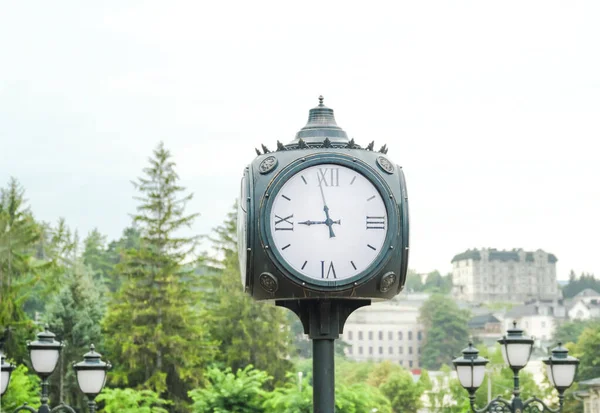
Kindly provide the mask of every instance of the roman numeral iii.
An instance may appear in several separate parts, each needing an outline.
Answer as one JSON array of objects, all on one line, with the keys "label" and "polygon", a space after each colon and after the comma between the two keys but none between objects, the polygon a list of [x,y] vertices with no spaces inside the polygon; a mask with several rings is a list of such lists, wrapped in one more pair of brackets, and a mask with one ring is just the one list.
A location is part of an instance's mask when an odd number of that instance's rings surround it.
[{"label": "roman numeral iii", "polygon": [[293,214],[286,217],[281,217],[277,215],[275,215],[275,229],[276,231],[281,230],[293,231],[294,227],[294,223],[290,220],[293,218]]},{"label": "roman numeral iii", "polygon": [[366,216],[366,229],[380,229],[384,230],[385,228],[385,217],[383,216]]}]

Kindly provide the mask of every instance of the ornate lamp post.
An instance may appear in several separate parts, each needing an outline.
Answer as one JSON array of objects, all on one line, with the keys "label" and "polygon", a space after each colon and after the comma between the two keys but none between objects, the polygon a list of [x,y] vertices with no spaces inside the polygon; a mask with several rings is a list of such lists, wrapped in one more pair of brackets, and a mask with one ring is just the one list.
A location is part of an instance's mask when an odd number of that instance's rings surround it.
[{"label": "ornate lamp post", "polygon": [[547,367],[547,373],[551,383],[559,393],[559,409],[551,409],[540,399],[534,396],[524,401],[520,398],[519,377],[519,371],[527,365],[530,357],[534,341],[531,337],[525,336],[523,330],[516,327],[516,322],[513,322],[513,328],[508,330],[507,335],[497,341],[502,345],[501,349],[504,360],[509,366],[514,374],[513,398],[509,401],[499,396],[492,400],[488,405],[481,409],[475,408],[475,393],[482,383],[485,373],[485,367],[489,360],[479,356],[479,351],[470,344],[463,352],[463,356],[453,360],[461,385],[468,391],[472,411],[478,413],[488,412],[501,413],[539,413],[543,412],[558,413],[562,411],[564,400],[564,393],[573,383],[579,360],[568,355],[568,350],[560,345],[552,351],[552,356],[543,360]]},{"label": "ornate lamp post", "polygon": [[[55,336],[46,326],[45,331],[37,334],[37,340],[26,344],[29,350],[32,367],[41,380],[41,406],[37,411],[26,404],[16,409],[14,413],[21,411],[28,411],[32,413],[54,413],[62,410],[72,413],[76,413],[73,408],[63,403],[51,409],[48,403],[48,378],[54,371],[57,365],[60,353],[65,344],[55,340]],[[104,386],[107,372],[111,368],[111,364],[101,361],[100,354],[96,353],[92,344],[91,351],[84,356],[84,361],[73,366],[77,374],[77,381],[82,392],[88,396],[90,413],[94,413],[96,405],[94,399]],[[1,369],[0,386],[2,396],[7,390],[11,373],[16,367],[5,362],[5,357],[2,353],[0,365]]]}]

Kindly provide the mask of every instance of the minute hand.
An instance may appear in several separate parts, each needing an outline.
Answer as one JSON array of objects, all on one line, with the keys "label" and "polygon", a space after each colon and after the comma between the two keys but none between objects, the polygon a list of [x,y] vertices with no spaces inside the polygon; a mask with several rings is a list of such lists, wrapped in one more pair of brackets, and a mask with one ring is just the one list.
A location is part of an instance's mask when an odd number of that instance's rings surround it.
[{"label": "minute hand", "polygon": [[319,182],[319,186],[322,197],[324,208],[323,208],[326,215],[326,219],[325,224],[328,226],[329,230],[329,234],[330,238],[331,238],[335,237],[335,233],[334,233],[332,228],[333,222],[330,217],[329,214],[329,209],[326,203],[325,197],[322,185],[322,182]]}]

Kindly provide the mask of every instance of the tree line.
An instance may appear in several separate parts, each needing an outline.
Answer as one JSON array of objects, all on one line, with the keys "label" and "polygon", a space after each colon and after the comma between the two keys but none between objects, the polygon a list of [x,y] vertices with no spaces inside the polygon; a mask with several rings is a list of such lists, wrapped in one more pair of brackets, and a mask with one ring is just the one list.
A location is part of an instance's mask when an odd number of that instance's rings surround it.
[{"label": "tree line", "polygon": [[[19,367],[13,374],[9,392],[3,397],[1,411],[11,411],[24,401],[37,406],[39,384],[29,365],[25,344],[45,325],[67,344],[51,382],[51,402],[65,401],[83,412],[86,406],[68,362],[79,361],[91,342],[115,366],[99,399],[102,412],[184,412],[310,412],[312,404],[312,380],[310,343],[305,339],[298,319],[287,310],[255,301],[241,290],[237,246],[236,215],[233,209],[222,224],[205,238],[191,233],[190,227],[198,215],[185,209],[193,195],[180,185],[172,155],[162,144],[158,145],[133,187],[137,204],[130,227],[124,229],[121,238],[110,241],[96,228],[83,238],[61,218],[55,224],[38,221],[26,200],[24,188],[13,178],[0,194],[0,326],[7,328],[0,346]],[[467,345],[469,312],[460,308],[450,295],[452,278],[433,271],[423,279],[412,270],[407,277],[407,289],[433,293],[420,312],[425,331],[421,364],[427,369],[441,371],[431,376],[423,369],[417,383],[406,369],[389,363],[357,363],[344,359],[344,341],[337,342],[337,408],[339,412],[415,412],[425,403],[434,411],[449,411],[468,402],[466,394],[450,375],[449,363]],[[500,370],[493,383],[500,389],[511,380],[509,371]],[[524,379],[523,388],[541,394],[533,380]],[[212,244],[211,253],[200,251],[200,240]],[[574,342],[590,343],[578,335]],[[586,377],[596,372],[584,370]],[[584,346],[578,351],[585,356]],[[564,334],[576,334],[567,329]]]}]

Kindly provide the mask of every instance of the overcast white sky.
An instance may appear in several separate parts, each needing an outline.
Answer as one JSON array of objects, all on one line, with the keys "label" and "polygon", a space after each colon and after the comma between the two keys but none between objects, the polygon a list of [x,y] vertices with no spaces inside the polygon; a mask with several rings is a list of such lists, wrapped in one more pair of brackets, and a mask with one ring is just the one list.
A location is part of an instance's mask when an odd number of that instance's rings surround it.
[{"label": "overcast white sky", "polygon": [[600,156],[598,150],[600,131],[600,1],[420,1],[377,2],[323,1],[202,1],[4,2],[0,8],[0,185],[4,187],[12,175],[25,186],[31,207],[38,219],[55,222],[60,216],[84,235],[95,226],[111,239],[119,237],[135,207],[130,180],[139,175],[155,145],[162,139],[174,155],[182,181],[195,195],[189,211],[202,213],[193,230],[205,234],[221,222],[236,198],[242,168],[254,158],[254,148],[263,143],[274,149],[277,139],[287,144],[306,122],[309,110],[323,93],[326,105],[333,108],[339,125],[360,144],[389,144],[389,156],[405,169],[411,205],[411,267],[423,273],[435,269],[448,273],[453,255],[471,247],[543,249],[558,256],[558,278],[566,278],[570,269],[600,274]]}]

